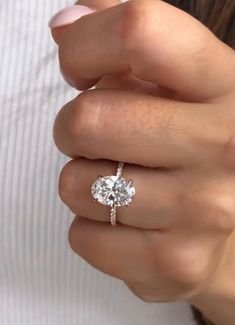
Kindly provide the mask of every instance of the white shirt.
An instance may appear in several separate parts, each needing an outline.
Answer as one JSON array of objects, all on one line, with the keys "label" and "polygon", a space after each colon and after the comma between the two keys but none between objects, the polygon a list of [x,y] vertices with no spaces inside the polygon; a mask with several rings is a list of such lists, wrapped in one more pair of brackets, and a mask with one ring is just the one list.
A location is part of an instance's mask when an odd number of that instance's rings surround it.
[{"label": "white shirt", "polygon": [[51,39],[47,24],[50,16],[58,10],[71,3],[67,0],[1,0],[0,5],[0,172],[1,183],[0,190],[0,325],[194,325],[189,307],[185,304],[148,304],[135,297],[122,282],[94,269],[72,251],[69,246],[67,232],[73,216],[60,200],[57,193],[57,181],[60,170],[68,159],[58,152],[53,143],[52,134],[53,121],[58,110],[77,93],[62,81],[59,71],[55,44]]}]

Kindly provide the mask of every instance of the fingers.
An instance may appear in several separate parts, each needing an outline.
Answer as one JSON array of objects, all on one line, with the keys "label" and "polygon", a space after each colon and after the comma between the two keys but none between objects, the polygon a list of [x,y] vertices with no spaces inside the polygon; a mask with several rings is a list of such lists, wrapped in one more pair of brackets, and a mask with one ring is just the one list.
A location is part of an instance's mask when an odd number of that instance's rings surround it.
[{"label": "fingers", "polygon": [[[133,178],[136,193],[129,207],[120,207],[117,211],[117,221],[125,225],[146,229],[166,229],[179,222],[179,218],[175,215],[178,208],[179,197],[181,196],[181,188],[174,178],[165,172],[156,169],[144,168],[132,165],[126,165],[123,170],[122,177],[128,180]],[[84,159],[79,159],[70,162],[64,167],[60,175],[59,192],[62,199],[70,208],[76,214],[93,220],[106,222],[110,223],[110,207],[94,202],[91,192],[91,186],[97,180],[97,175],[108,176],[115,175],[117,167],[117,163],[103,160],[96,161],[92,161]]]},{"label": "fingers", "polygon": [[[89,88],[96,83],[96,88],[106,88],[127,89],[151,94],[171,98],[174,94],[168,90],[149,82],[143,81],[138,78],[133,76],[134,75],[130,72],[124,73],[106,76],[104,76],[100,79],[90,80],[83,80],[83,89]],[[104,0],[87,0],[81,1],[83,0],[76,2],[76,11],[73,6],[61,11],[56,15],[57,21],[53,19],[50,21],[49,25],[53,25],[52,31],[52,35],[55,41],[58,43],[61,36],[67,25],[71,24],[78,19],[84,15],[92,13],[94,9],[101,10],[121,3],[117,0],[102,1]],[[73,86],[73,82],[64,75],[66,81]],[[58,21],[58,16],[62,17]]]},{"label": "fingers", "polygon": [[[223,131],[222,126],[214,108],[213,115],[208,109],[208,105],[196,105],[177,102],[165,99],[156,98],[150,95],[128,92],[129,91],[99,89],[86,91],[65,106],[57,116],[54,128],[54,138],[58,148],[67,155],[73,157],[83,157],[91,159],[102,159],[126,162],[151,167],[177,168],[210,162],[213,157],[209,156],[216,151],[214,142],[219,141],[216,137],[220,137]],[[219,122],[220,134],[214,132]]]},{"label": "fingers", "polygon": [[200,23],[184,12],[162,1],[147,0],[143,1],[132,1],[85,16],[69,26],[58,41],[59,49],[60,64],[64,73],[73,83],[76,87],[82,90],[95,83],[103,76],[112,73],[122,72],[131,70],[133,74],[143,80],[159,84],[176,92],[183,98],[193,100],[202,100],[223,95],[231,90],[235,81],[235,56],[233,51],[221,42]]},{"label": "fingers", "polygon": [[73,250],[91,264],[91,265],[108,274],[116,277],[120,279],[138,281],[149,276],[154,276],[154,263],[151,255],[148,249],[148,243],[143,235],[142,230],[126,226],[120,225],[117,227],[113,227],[109,224],[89,220],[78,216],[74,221],[70,229],[69,238],[70,244]]},{"label": "fingers", "polygon": [[[121,3],[119,0],[81,0],[76,2],[76,6],[71,7],[64,10],[60,12],[60,18],[56,23],[51,20],[49,24],[52,28],[51,32],[54,39],[56,43],[58,43],[63,34],[66,30],[66,26],[71,25],[75,21],[83,16],[91,13],[95,10],[101,10]],[[88,89],[98,82],[100,78],[96,78],[91,80],[84,79],[80,81],[84,89]],[[62,70],[63,77],[67,82],[73,86],[73,82],[70,77],[65,75]],[[58,18],[58,13],[57,16]]]},{"label": "fingers", "polygon": [[205,245],[205,237],[199,234],[199,238],[193,238],[191,231],[182,236],[173,232],[163,232],[137,229],[119,224],[117,227],[113,227],[109,224],[99,222],[80,217],[76,217],[70,228],[69,235],[69,241],[72,249],[94,267],[105,273],[130,283],[138,290],[138,296],[142,297],[149,301],[166,301],[174,299],[186,299],[197,292],[202,282],[208,274],[208,264],[209,258],[212,254],[212,248]]}]

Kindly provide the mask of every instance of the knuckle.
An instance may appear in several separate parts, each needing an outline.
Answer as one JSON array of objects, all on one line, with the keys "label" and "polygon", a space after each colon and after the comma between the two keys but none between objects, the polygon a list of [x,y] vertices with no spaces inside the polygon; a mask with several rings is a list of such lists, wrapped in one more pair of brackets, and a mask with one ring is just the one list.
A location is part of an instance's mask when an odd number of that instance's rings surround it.
[{"label": "knuckle", "polygon": [[72,157],[77,156],[76,147],[76,143],[72,137],[71,139],[70,128],[70,120],[72,119],[73,115],[74,103],[74,99],[63,106],[58,113],[55,119],[53,129],[53,136],[54,142],[58,149],[63,153],[68,156]]},{"label": "knuckle", "polygon": [[63,39],[63,40],[60,44],[60,45],[58,49],[58,54],[60,69],[61,71],[63,76],[68,76],[73,75],[74,65],[73,67],[73,62],[74,62],[71,58],[71,53],[73,53],[74,52],[70,51],[71,47],[69,43],[68,45],[68,39],[64,38]]},{"label": "knuckle", "polygon": [[[68,240],[70,247],[74,252],[78,253],[78,249],[76,244],[75,246],[75,243],[77,235],[77,227],[75,221],[76,221],[76,217],[70,226],[68,232]],[[75,247],[76,245],[76,249]]]},{"label": "knuckle", "polygon": [[195,291],[198,291],[205,279],[207,275],[208,265],[208,260],[201,254],[196,253],[198,252],[193,252],[193,250],[188,250],[183,250],[177,254],[177,260],[174,264],[174,271],[172,275],[172,278],[183,291],[189,294],[195,293]]},{"label": "knuckle", "polygon": [[121,42],[124,50],[138,52],[141,48],[141,42],[139,42],[141,35],[143,35],[143,31],[148,28],[148,23],[150,10],[150,5],[152,1],[148,0],[143,2],[142,0],[130,0],[127,4],[123,13],[121,27]]},{"label": "knuckle", "polygon": [[87,239],[86,235],[84,237],[84,232],[86,233],[86,230],[85,232],[83,226],[83,220],[84,218],[77,216],[76,216],[72,222],[69,228],[68,233],[68,242],[70,246],[71,249],[78,255],[84,259],[88,261],[89,261],[89,258],[90,254],[89,247],[86,245]]},{"label": "knuckle", "polygon": [[[77,50],[73,49],[74,45],[75,47],[75,42],[70,41],[68,40],[64,40],[60,45],[58,51],[58,56],[60,71],[61,74],[66,83],[75,88],[81,91],[89,88],[94,85],[94,82],[89,80],[89,76],[87,74],[88,69],[84,67],[84,65],[77,60]],[[91,79],[93,79],[92,76]]]},{"label": "knuckle", "polygon": [[[181,243],[182,239],[178,238],[177,240],[175,237],[176,244],[163,242],[162,250],[159,252],[159,245],[155,241],[154,237],[148,241],[146,248],[148,252],[148,260],[152,262],[152,269],[155,270],[154,274],[159,274],[165,278],[167,283],[177,290],[177,292],[183,293],[190,297],[193,293],[197,292],[207,276],[209,261],[208,253],[204,251],[204,246],[192,244],[189,241],[186,246],[185,241]],[[151,296],[147,298],[151,300]]]},{"label": "knuckle", "polygon": [[99,107],[97,102],[93,101],[92,96],[93,98],[92,91],[85,91],[77,97],[74,101],[69,120],[68,125],[68,131],[71,137],[75,142],[77,144],[78,148],[82,149],[83,154],[87,147],[88,147],[87,142],[94,140],[97,136],[99,132],[99,120],[100,122],[99,113]]},{"label": "knuckle", "polygon": [[231,194],[219,193],[215,193],[213,196],[212,210],[210,214],[212,219],[213,224],[216,230],[223,234],[227,235],[231,234],[234,229],[235,225],[234,219],[235,211],[235,207],[234,198],[232,198]]},{"label": "knuckle", "polygon": [[59,150],[61,150],[60,141],[60,135],[59,137],[60,131],[59,133],[60,127],[59,129],[60,121],[61,112],[60,110],[56,117],[54,122],[53,129],[53,136],[54,142],[56,146]]},{"label": "knuckle", "polygon": [[74,189],[74,161],[71,161],[65,165],[61,171],[59,179],[58,189],[59,195],[62,201],[66,203],[69,201]]},{"label": "knuckle", "polygon": [[194,192],[194,190],[186,192],[184,191],[182,195],[179,198],[178,206],[181,215],[186,216],[184,221],[188,223],[188,226],[192,225],[192,223],[198,226],[203,230],[206,231],[219,233],[225,235],[229,235],[234,230],[235,226],[235,202],[233,197],[231,193],[229,193],[227,189],[219,188],[215,189],[215,185],[213,182],[213,185],[205,186],[205,188],[201,185],[202,189],[198,192],[199,191]]},{"label": "knuckle", "polygon": [[86,118],[86,109],[88,105],[88,99],[89,95],[87,91],[85,91],[77,97],[74,101],[73,106],[71,110],[70,116],[68,124],[68,128],[70,135],[78,140],[79,140],[80,136],[85,134],[87,130],[88,125],[87,124],[88,122]]},{"label": "knuckle", "polygon": [[131,292],[140,299],[145,302],[151,303],[152,302],[157,302],[158,300],[156,293],[150,292],[151,291],[147,289],[146,285],[141,284],[143,283],[138,282],[134,281],[136,282],[125,282],[125,283]]}]

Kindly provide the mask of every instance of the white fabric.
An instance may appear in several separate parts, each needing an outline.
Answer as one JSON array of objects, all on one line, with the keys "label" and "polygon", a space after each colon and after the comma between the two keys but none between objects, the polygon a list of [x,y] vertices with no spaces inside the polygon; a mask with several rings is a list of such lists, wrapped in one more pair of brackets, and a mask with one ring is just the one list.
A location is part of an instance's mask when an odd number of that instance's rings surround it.
[{"label": "white fabric", "polygon": [[75,95],[75,91],[70,89],[60,77],[56,54],[56,47],[51,39],[47,24],[49,17],[60,8],[64,7],[70,1],[62,0],[0,0],[0,176],[1,183],[0,194],[0,325],[160,325],[194,325],[189,307],[184,304],[147,304],[135,297],[122,282],[101,273],[90,266],[68,247],[67,232],[73,217],[66,207],[60,202],[57,193],[57,180],[59,172],[67,158],[58,152],[53,143],[52,136],[53,121],[59,108]]}]

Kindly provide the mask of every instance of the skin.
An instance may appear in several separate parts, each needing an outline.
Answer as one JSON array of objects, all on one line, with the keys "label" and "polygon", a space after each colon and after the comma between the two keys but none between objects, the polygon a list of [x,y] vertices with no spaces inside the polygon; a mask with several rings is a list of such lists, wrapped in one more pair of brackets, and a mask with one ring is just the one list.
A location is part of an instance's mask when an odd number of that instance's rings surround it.
[{"label": "skin", "polygon": [[[71,25],[53,30],[52,34],[59,47],[59,59],[62,72],[68,82],[83,92],[61,109],[55,121],[54,132],[55,142],[60,151],[72,158],[60,174],[59,193],[62,199],[76,215],[69,232],[69,241],[72,249],[94,267],[125,282],[135,295],[148,302],[160,302],[186,300],[201,310],[210,320],[219,325],[235,325],[235,276],[235,113],[234,109],[235,93],[235,52],[221,42],[208,30],[189,15],[161,1],[151,0],[135,0],[120,5],[117,1],[85,0],[78,3],[98,9],[95,13],[83,17]],[[93,201],[89,188],[99,175],[111,175],[115,173],[118,161],[126,162],[122,177],[134,180],[136,195],[129,208],[118,208],[118,227],[111,227],[109,217],[110,209]],[[95,84],[97,89],[86,90]]]}]

